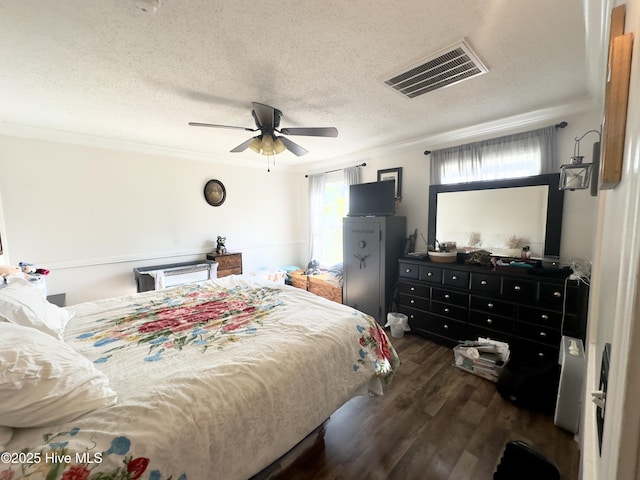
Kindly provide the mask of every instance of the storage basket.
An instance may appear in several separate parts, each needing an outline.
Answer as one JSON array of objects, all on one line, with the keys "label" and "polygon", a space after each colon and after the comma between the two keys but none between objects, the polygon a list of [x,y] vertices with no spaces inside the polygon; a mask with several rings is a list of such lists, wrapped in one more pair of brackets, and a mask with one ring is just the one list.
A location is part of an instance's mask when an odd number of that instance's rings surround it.
[{"label": "storage basket", "polygon": [[296,271],[290,272],[291,283],[294,287],[302,289],[307,291],[308,283],[308,276],[304,274],[303,270]]},{"label": "storage basket", "polygon": [[342,303],[342,289],[339,287],[323,279],[323,275],[312,276],[314,275],[308,277],[308,291],[322,297],[338,303]]}]

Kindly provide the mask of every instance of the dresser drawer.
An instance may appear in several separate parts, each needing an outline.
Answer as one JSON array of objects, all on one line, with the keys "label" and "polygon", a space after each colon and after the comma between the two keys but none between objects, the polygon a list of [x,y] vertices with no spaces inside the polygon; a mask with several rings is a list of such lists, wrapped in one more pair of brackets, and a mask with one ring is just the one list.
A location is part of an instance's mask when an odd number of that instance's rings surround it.
[{"label": "dresser drawer", "polygon": [[489,313],[491,314],[509,317],[514,317],[516,313],[516,305],[506,302],[485,297],[481,297],[476,295],[471,295],[470,306],[471,309]]},{"label": "dresser drawer", "polygon": [[445,269],[443,273],[443,282],[445,285],[452,286],[465,289],[469,289],[469,272],[451,270]]},{"label": "dresser drawer", "polygon": [[577,310],[578,287],[570,286],[565,287],[561,284],[554,284],[540,283],[539,301],[541,305],[557,310],[562,310],[564,304],[567,311],[574,314]]},{"label": "dresser drawer", "polygon": [[517,302],[531,304],[536,302],[538,284],[534,281],[524,280],[512,278],[503,278],[503,288],[502,292],[504,297]]},{"label": "dresser drawer", "polygon": [[493,275],[480,274],[476,273],[471,273],[471,284],[470,288],[474,293],[485,294],[500,294],[501,277]]},{"label": "dresser drawer", "polygon": [[531,358],[542,358],[557,362],[559,358],[559,346],[553,346],[546,344],[527,340],[520,338],[514,340],[512,347],[512,357]]},{"label": "dresser drawer", "polygon": [[427,298],[404,294],[398,294],[398,304],[407,306],[413,308],[422,310],[429,311],[430,307],[430,300]]},{"label": "dresser drawer", "polygon": [[431,305],[431,311],[436,314],[449,318],[462,321],[466,321],[467,319],[468,312],[467,308],[463,307],[456,306],[449,304],[433,301]]},{"label": "dresser drawer", "polygon": [[398,292],[414,296],[418,296],[422,297],[429,298],[429,286],[421,284],[403,281],[398,283]]},{"label": "dresser drawer", "polygon": [[435,315],[431,315],[423,324],[426,329],[431,333],[447,338],[455,342],[459,342],[467,338],[467,324],[465,323]]},{"label": "dresser drawer", "polygon": [[418,279],[419,277],[420,266],[418,265],[403,262],[399,262],[399,276],[401,277],[414,279]]},{"label": "dresser drawer", "polygon": [[470,314],[470,323],[485,328],[502,332],[506,334],[512,335],[514,331],[514,321],[512,318],[502,317],[496,315],[492,315],[484,312],[472,311]]},{"label": "dresser drawer", "polygon": [[539,325],[530,324],[525,322],[518,322],[516,333],[518,337],[554,346],[559,348],[561,337],[560,330],[546,327]]},{"label": "dresser drawer", "polygon": [[410,328],[414,326],[416,321],[420,322],[424,322],[429,316],[429,312],[419,310],[400,304],[398,307],[398,312],[403,314],[407,316]]},{"label": "dresser drawer", "polygon": [[434,287],[431,292],[432,300],[456,305],[466,307],[468,307],[469,299],[468,293],[455,292]]},{"label": "dresser drawer", "polygon": [[419,278],[424,281],[431,283],[442,284],[442,269],[437,267],[427,266],[420,266]]},{"label": "dresser drawer", "polygon": [[519,320],[534,324],[540,325],[549,328],[553,328],[560,329],[562,322],[562,312],[546,310],[530,307],[523,306],[520,307],[518,316]]},{"label": "dresser drawer", "polygon": [[504,332],[493,330],[478,326],[474,324],[470,324],[468,328],[469,339],[477,340],[479,337],[486,338],[499,341],[508,343],[511,347],[513,340],[513,335]]}]

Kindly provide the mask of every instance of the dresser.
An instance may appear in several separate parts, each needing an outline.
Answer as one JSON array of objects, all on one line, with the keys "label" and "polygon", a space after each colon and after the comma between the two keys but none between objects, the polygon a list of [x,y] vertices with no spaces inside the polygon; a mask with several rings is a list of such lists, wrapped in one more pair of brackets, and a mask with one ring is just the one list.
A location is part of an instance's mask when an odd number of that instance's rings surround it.
[{"label": "dresser", "polygon": [[585,340],[588,298],[588,287],[581,282],[558,277],[556,272],[532,269],[522,270],[492,270],[486,267],[452,264],[439,264],[424,260],[400,259],[396,298],[398,312],[406,314],[412,330],[442,344],[452,346],[464,340],[476,340],[478,336],[508,342],[513,352],[557,359],[563,334]]},{"label": "dresser", "polygon": [[206,259],[218,262],[217,278],[219,278],[234,274],[242,274],[242,253],[224,253],[226,254],[208,253]]}]

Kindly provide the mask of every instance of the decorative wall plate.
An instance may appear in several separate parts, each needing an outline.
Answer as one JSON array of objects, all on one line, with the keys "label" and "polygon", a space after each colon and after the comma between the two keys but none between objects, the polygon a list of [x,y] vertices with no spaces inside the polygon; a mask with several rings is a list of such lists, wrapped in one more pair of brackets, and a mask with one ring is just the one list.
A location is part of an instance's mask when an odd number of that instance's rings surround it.
[{"label": "decorative wall plate", "polygon": [[204,188],[204,195],[205,199],[210,205],[215,206],[219,206],[225,201],[226,197],[226,190],[222,182],[216,179],[212,179],[207,182]]}]

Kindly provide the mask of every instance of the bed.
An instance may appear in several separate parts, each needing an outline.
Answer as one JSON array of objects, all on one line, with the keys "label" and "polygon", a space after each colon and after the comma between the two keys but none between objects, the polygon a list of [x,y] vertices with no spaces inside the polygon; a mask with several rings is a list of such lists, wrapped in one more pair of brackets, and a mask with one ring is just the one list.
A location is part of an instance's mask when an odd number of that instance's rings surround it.
[{"label": "bed", "polygon": [[363,394],[381,395],[400,363],[397,355],[382,329],[370,316],[296,288],[252,277],[232,276],[62,308],[40,301],[26,282],[13,282],[0,291],[0,316],[10,321],[0,322],[0,452],[0,479],[92,480],[105,479],[139,479],[151,480],[246,479],[261,472],[325,422],[332,413],[352,397]]}]

